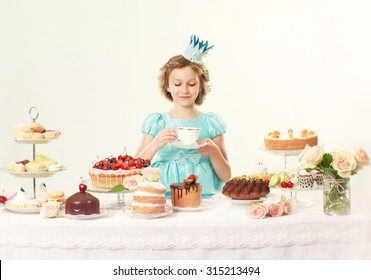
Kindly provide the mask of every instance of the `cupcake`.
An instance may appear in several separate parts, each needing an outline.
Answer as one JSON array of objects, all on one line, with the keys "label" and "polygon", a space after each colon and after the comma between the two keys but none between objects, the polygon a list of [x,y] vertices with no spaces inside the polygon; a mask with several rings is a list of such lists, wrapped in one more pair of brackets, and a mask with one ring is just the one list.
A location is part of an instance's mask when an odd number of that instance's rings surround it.
[{"label": "cupcake", "polygon": [[304,170],[300,171],[298,178],[299,187],[305,189],[312,189],[313,187],[314,182],[314,178],[313,178],[312,174],[311,174]]},{"label": "cupcake", "polygon": [[318,171],[313,171],[312,174],[314,181],[317,186],[322,186],[324,183],[324,175]]}]

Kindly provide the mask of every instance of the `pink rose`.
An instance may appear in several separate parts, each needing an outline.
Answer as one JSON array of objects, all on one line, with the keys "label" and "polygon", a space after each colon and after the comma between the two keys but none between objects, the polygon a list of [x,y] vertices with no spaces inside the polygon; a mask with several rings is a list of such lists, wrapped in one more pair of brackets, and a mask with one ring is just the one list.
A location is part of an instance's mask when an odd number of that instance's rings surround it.
[{"label": "pink rose", "polygon": [[282,202],[281,203],[283,210],[283,214],[285,215],[289,215],[293,212],[293,208],[291,200],[287,200]]},{"label": "pink rose", "polygon": [[269,205],[268,211],[268,215],[272,217],[276,217],[284,215],[283,214],[284,210],[281,203],[277,203],[279,204],[274,204],[270,206]]},{"label": "pink rose", "polygon": [[60,203],[55,201],[48,201],[42,205],[40,212],[40,216],[43,218],[53,218],[58,216],[59,215],[60,207]]},{"label": "pink rose", "polygon": [[359,166],[359,169],[364,166],[369,164],[369,157],[367,153],[362,149],[357,149],[355,153],[355,158]]},{"label": "pink rose", "polygon": [[143,182],[144,180],[143,176],[139,175],[135,175],[126,177],[125,178],[123,182],[123,185],[129,189],[134,189],[137,185],[139,182]]},{"label": "pink rose", "polygon": [[267,207],[262,203],[257,203],[259,204],[254,204],[250,206],[247,210],[247,215],[251,218],[257,219],[261,219],[265,217],[268,211]]},{"label": "pink rose", "polygon": [[352,173],[352,171],[355,171],[357,167],[357,163],[356,159],[353,155],[352,153],[345,151],[339,151],[341,152],[336,152],[332,154],[333,158],[332,167],[337,171],[338,175],[342,178],[348,178]]}]

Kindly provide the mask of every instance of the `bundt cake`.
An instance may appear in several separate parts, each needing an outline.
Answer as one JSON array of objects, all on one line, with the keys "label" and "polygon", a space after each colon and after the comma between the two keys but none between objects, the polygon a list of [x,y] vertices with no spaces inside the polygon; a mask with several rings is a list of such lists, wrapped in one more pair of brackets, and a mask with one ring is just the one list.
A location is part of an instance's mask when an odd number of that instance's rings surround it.
[{"label": "bundt cake", "polygon": [[252,177],[245,175],[241,176],[237,176],[232,178],[226,182],[223,188],[222,192],[224,195],[233,199],[244,200],[253,200],[258,199],[267,195],[270,193],[270,188],[262,178]]}]

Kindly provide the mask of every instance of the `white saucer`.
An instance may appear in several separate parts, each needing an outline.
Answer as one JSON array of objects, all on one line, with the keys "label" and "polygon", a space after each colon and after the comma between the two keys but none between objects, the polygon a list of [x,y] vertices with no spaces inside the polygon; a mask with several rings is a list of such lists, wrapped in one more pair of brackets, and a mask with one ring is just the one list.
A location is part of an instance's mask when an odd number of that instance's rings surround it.
[{"label": "white saucer", "polygon": [[23,144],[45,144],[57,139],[59,139],[59,137],[55,138],[39,138],[41,139],[36,138],[34,139],[30,138],[30,139],[17,138],[13,139],[18,143]]},{"label": "white saucer", "polygon": [[202,143],[204,144],[199,144],[196,142],[192,144],[188,145],[184,144],[181,142],[177,140],[171,143],[172,144],[177,147],[179,148],[188,149],[198,149],[207,145],[208,143],[209,142]]},{"label": "white saucer", "polygon": [[17,207],[13,207],[5,206],[6,209],[12,212],[26,214],[36,214],[40,213],[41,207],[36,208],[36,207],[27,208]]},{"label": "white saucer", "polygon": [[16,177],[23,178],[43,178],[50,177],[54,175],[59,172],[67,170],[67,168],[65,167],[63,167],[59,170],[54,171],[50,171],[46,170],[47,171],[33,172],[18,172],[8,171],[6,167],[1,169],[2,171],[7,172],[12,175]]},{"label": "white saucer", "polygon": [[65,212],[63,211],[60,212],[60,215],[67,218],[72,219],[83,220],[87,220],[91,219],[100,218],[107,214],[108,212],[109,211],[105,208],[100,208],[100,214],[82,215],[77,215],[65,214]]},{"label": "white saucer", "polygon": [[135,218],[144,219],[154,219],[164,217],[169,215],[173,213],[173,209],[170,207],[166,205],[165,207],[165,211],[164,213],[156,214],[132,214],[131,211],[131,207],[124,209],[124,213],[128,213],[131,217]]},{"label": "white saucer", "polygon": [[206,200],[202,200],[200,206],[196,208],[186,207],[182,207],[172,206],[172,207],[175,211],[190,212],[195,212],[204,210],[210,207],[210,202]]}]

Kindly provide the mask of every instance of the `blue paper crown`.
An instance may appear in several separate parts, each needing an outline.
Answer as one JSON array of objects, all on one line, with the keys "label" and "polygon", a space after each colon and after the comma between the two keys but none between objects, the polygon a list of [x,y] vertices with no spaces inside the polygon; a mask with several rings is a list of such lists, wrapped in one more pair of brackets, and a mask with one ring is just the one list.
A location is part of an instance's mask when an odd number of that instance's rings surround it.
[{"label": "blue paper crown", "polygon": [[189,45],[183,54],[184,57],[189,60],[196,63],[201,63],[202,59],[202,58],[208,51],[214,47],[213,45],[209,47],[208,41],[200,41],[198,36],[194,35],[191,35]]}]

